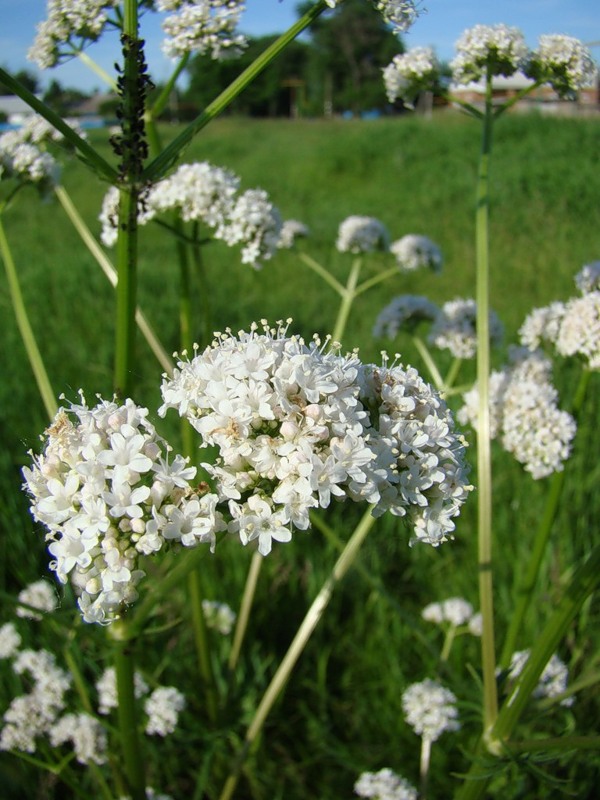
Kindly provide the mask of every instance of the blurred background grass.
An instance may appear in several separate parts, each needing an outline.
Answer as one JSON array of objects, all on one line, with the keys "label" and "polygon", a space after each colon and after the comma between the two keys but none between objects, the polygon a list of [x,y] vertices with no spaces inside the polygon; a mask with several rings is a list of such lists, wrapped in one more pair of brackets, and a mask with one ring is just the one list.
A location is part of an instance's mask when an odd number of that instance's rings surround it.
[{"label": "blurred background grass", "polygon": [[[437,549],[408,546],[408,532],[398,519],[382,519],[375,527],[360,558],[366,573],[354,569],[341,586],[268,724],[238,798],[340,798],[348,795],[359,771],[390,766],[416,783],[418,775],[418,739],[401,719],[400,694],[408,684],[434,674],[441,645],[440,633],[419,623],[424,604],[460,594],[477,606],[475,503],[472,498],[458,521],[455,542]],[[343,344],[349,349],[359,345],[363,360],[377,359],[382,344],[370,334],[377,312],[397,293],[425,294],[437,302],[474,295],[474,183],[479,144],[478,126],[458,116],[447,114],[428,120],[407,117],[367,121],[268,121],[228,119],[211,124],[186,151],[183,160],[206,160],[239,173],[243,188],[265,188],[285,218],[301,219],[312,233],[302,247],[344,281],[350,260],[334,250],[338,224],[351,213],[381,218],[395,239],[409,233],[424,233],[441,246],[445,259],[443,274],[400,274],[357,299]],[[498,123],[492,167],[492,305],[505,324],[507,345],[531,308],[574,295],[573,277],[583,264],[599,259],[600,123],[597,119],[557,119],[512,115]],[[113,291],[56,202],[41,203],[26,189],[4,217],[30,317],[55,390],[73,400],[81,386],[89,398],[112,395]],[[224,752],[243,727],[311,600],[333,564],[337,549],[316,532],[296,534],[292,546],[279,546],[265,562],[246,650],[235,681],[232,716],[218,732],[203,733],[201,699],[192,697],[182,728],[154,760],[161,790],[191,798],[198,764],[178,764],[178,749],[194,741],[206,751]],[[47,423],[19,337],[2,272],[1,285],[3,375],[0,384],[0,462],[1,590],[13,593],[48,572],[43,534],[33,526],[20,488],[20,469]],[[204,249],[208,288],[210,295],[214,329],[247,327],[254,320],[295,318],[292,328],[308,337],[332,329],[338,298],[290,252],[282,251],[258,273],[239,263],[238,253],[216,241]],[[565,570],[598,542],[599,480],[598,379],[593,377],[538,594],[528,616],[523,643],[530,641],[548,616]],[[514,586],[544,506],[545,482],[535,482],[498,449],[495,458],[494,526],[498,634],[501,641],[514,601]],[[178,346],[178,269],[173,242],[161,227],[151,225],[141,230],[139,301],[169,352]],[[580,797],[592,797],[600,762],[590,753],[544,766],[548,781],[528,767],[496,778],[493,797],[556,798],[556,779]],[[463,723],[478,730],[478,641],[466,636],[457,641],[442,677],[460,698]],[[205,563],[209,597],[238,606],[250,552],[231,542]],[[184,687],[193,666],[193,648],[184,624],[143,651],[149,666],[167,682]],[[90,228],[99,235],[98,213],[106,186],[73,160],[64,168],[64,184]],[[589,606],[579,619],[562,653],[574,675],[583,674],[598,651],[597,610]],[[136,402],[147,405],[159,430],[175,439],[177,421],[156,419],[161,371],[140,337],[136,369],[139,386]],[[449,796],[454,773],[466,770],[470,758],[448,737],[433,753],[431,797]],[[2,757],[8,797],[28,783],[28,797],[54,797],[55,787],[45,783],[42,795],[33,770]],[[594,731],[599,709],[597,696],[589,692],[566,714],[578,735]],[[360,508],[333,506],[325,519],[345,541],[359,518]],[[577,364],[559,363],[555,377],[566,406],[578,378]],[[408,341],[385,345],[420,367]],[[552,736],[553,723],[538,715],[536,730]],[[376,257],[366,266],[365,276],[383,267]],[[110,158],[102,132],[93,133]],[[474,374],[468,364],[460,378]],[[165,140],[177,130],[164,128]],[[500,365],[506,352],[493,356]]]}]

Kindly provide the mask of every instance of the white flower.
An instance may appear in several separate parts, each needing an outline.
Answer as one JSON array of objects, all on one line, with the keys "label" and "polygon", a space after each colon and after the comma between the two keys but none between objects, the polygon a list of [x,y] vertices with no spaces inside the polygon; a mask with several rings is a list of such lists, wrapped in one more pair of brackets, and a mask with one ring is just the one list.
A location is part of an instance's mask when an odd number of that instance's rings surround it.
[{"label": "white flower", "polygon": [[[455,358],[470,359],[475,357],[477,350],[477,336],[476,325],[477,309],[475,301],[471,299],[455,299],[444,304],[435,320],[428,338],[429,342],[436,347],[449,350]],[[490,309],[489,316],[489,325],[490,343],[497,346],[502,339],[503,331],[502,325],[494,312]]]},{"label": "white flower", "polygon": [[509,76],[522,69],[528,56],[528,49],[522,33],[516,28],[499,24],[494,26],[476,25],[463,33],[456,44],[457,55],[451,63],[453,81],[461,85],[478,80],[488,74]]},{"label": "white flower", "polygon": [[21,637],[13,623],[7,622],[0,627],[0,659],[7,659],[11,658],[16,654],[21,643]]},{"label": "white flower", "polygon": [[384,768],[375,773],[365,772],[360,775],[354,786],[354,793],[361,797],[377,800],[417,800],[417,791],[409,782],[388,768]]},{"label": "white flower", "polygon": [[[533,693],[533,697],[544,698],[552,698],[562,694],[566,691],[569,677],[568,668],[557,654],[553,654],[543,670],[538,683]],[[508,676],[509,681],[514,682],[521,674],[530,656],[530,649],[512,653]],[[574,697],[567,697],[561,701],[560,705],[570,707],[574,702]]]},{"label": "white flower", "polygon": [[[19,602],[43,612],[48,613],[54,611],[57,607],[58,601],[55,589],[46,580],[39,580],[29,585],[19,593],[18,598]],[[42,615],[37,613],[30,608],[23,606],[17,606],[16,612],[18,616],[38,620],[42,619]]]},{"label": "white flower", "polygon": [[83,712],[76,714],[72,713],[66,714],[53,724],[49,732],[50,742],[53,747],[57,747],[67,742],[71,742],[74,748],[76,759],[80,764],[88,764],[92,763],[100,765],[106,763],[107,735],[101,724],[95,717]]},{"label": "white flower", "polygon": [[166,38],[163,44],[163,51],[168,58],[178,59],[187,53],[210,54],[213,59],[220,59],[237,52],[246,45],[246,37],[234,33],[245,7],[243,0],[157,0],[156,5],[159,11],[174,11],[162,23]]},{"label": "white flower", "polygon": [[60,178],[60,167],[54,158],[48,153],[41,150],[38,145],[26,140],[20,132],[11,131],[0,135],[0,180],[14,179],[22,183],[31,183],[44,195],[48,194],[58,183]]},{"label": "white flower", "polygon": [[408,107],[412,107],[413,102],[420,91],[431,89],[440,72],[440,66],[432,49],[427,47],[417,47],[403,54],[396,55],[391,62],[383,71],[383,77],[387,96],[390,102],[393,102],[400,97]]},{"label": "white flower", "polygon": [[600,291],[592,291],[579,298],[573,298],[566,303],[556,339],[556,349],[561,355],[568,356],[577,355],[583,358],[591,370],[600,370]]},{"label": "white flower", "polygon": [[455,731],[460,729],[455,695],[448,689],[430,679],[425,679],[424,681],[412,684],[405,691],[402,696],[402,705],[406,720],[416,733],[431,742],[435,741],[446,731]]},{"label": "white flower", "polygon": [[309,235],[309,229],[305,224],[297,220],[291,219],[283,222],[278,243],[279,248],[289,249],[293,247],[296,238],[301,237],[305,237]]},{"label": "white flower", "polygon": [[229,507],[229,531],[238,534],[243,544],[256,541],[261,554],[269,553],[273,541],[290,541],[294,529],[306,530],[310,526],[309,509],[328,506],[332,497],[374,503],[376,516],[388,511],[409,518],[416,538],[436,545],[450,537],[456,516],[470,488],[466,481],[463,442],[453,433],[453,422],[445,404],[412,368],[363,365],[354,354],[343,357],[334,349],[327,352],[316,338],[309,346],[299,337],[288,337],[286,326],[270,329],[266,323],[262,335],[255,324],[249,332],[219,334],[213,345],[189,361],[180,361],[172,377],[163,380],[161,416],[174,407],[200,433],[202,446],[215,445],[220,451],[213,463],[203,465],[214,481],[219,502]]},{"label": "white flower", "polygon": [[94,41],[99,38],[107,22],[109,10],[118,5],[119,0],[47,0],[47,19],[37,25],[37,37],[28,53],[28,58],[34,62],[42,69],[54,66],[63,58],[77,52],[78,47],[88,41]]},{"label": "white flower", "polygon": [[440,248],[427,237],[415,234],[409,234],[392,243],[389,249],[396,258],[399,268],[403,271],[412,271],[424,267],[429,268],[436,272],[441,271],[443,260]]},{"label": "white flower", "polygon": [[165,736],[173,732],[176,728],[179,714],[185,707],[185,698],[175,687],[157,687],[145,701],[144,706],[148,719],[145,730],[148,735],[154,735]]},{"label": "white flower", "polygon": [[579,40],[572,36],[558,35],[544,35],[540,37],[538,49],[532,53],[525,69],[526,74],[534,79],[549,83],[561,95],[568,95],[578,91],[583,87],[593,85],[597,74],[597,67],[588,48]]},{"label": "white flower", "polygon": [[424,620],[433,622],[439,624],[443,622],[447,622],[456,627],[466,624],[473,618],[473,607],[469,602],[459,597],[453,597],[439,603],[432,603],[426,606],[421,613]]},{"label": "white flower", "polygon": [[387,250],[389,245],[389,235],[384,225],[377,219],[366,216],[349,216],[339,226],[336,248],[341,252],[350,252],[355,254],[380,250]]},{"label": "white flower", "polygon": [[565,307],[564,303],[558,302],[553,302],[548,306],[541,308],[534,309],[526,318],[519,331],[520,340],[522,345],[533,351],[537,349],[543,341],[555,343],[559,333],[560,327],[565,311]]},{"label": "white flower", "polygon": [[[572,440],[576,431],[575,422],[569,414],[557,408],[557,392],[551,382],[551,363],[539,351],[517,350],[512,353],[513,363],[499,372],[493,372],[490,376],[490,438],[501,437],[503,447],[515,457],[536,480],[563,469],[563,463],[570,454]],[[465,403],[457,415],[461,424],[477,425],[478,405],[478,390],[476,385],[463,396]]]},{"label": "white flower", "polygon": [[33,469],[23,469],[33,516],[48,527],[49,551],[54,559],[50,565],[61,582],[73,581],[84,619],[89,622],[109,622],[137,598],[137,586],[145,573],[140,567],[140,556],[159,551],[168,539],[166,530],[179,513],[186,515],[187,527],[198,534],[182,543],[189,545],[214,541],[214,533],[224,526],[208,494],[194,501],[194,491],[187,481],[193,478],[196,471],[185,466],[185,459],[175,456],[173,470],[169,469],[166,455],[171,449],[158,435],[147,418],[148,411],[127,400],[120,406],[115,402],[100,401],[96,407],[88,408],[82,396],[82,404],[60,409],[52,426],[47,430],[44,454],[33,458]]},{"label": "white flower", "polygon": [[417,6],[420,4],[414,0],[374,0],[375,6],[381,13],[385,21],[391,25],[395,33],[403,33],[411,26],[416,19],[419,13]]},{"label": "white flower", "polygon": [[382,309],[377,318],[373,330],[373,336],[394,339],[402,328],[411,332],[423,321],[433,321],[439,315],[439,308],[425,297],[416,295],[402,295],[393,298],[389,304]]},{"label": "white flower", "polygon": [[242,253],[242,263],[247,263],[257,269],[261,267],[260,262],[271,258],[276,251],[281,231],[282,221],[279,212],[270,201],[266,192],[261,189],[247,190],[238,197],[224,225],[216,231],[215,238],[222,239],[229,245],[243,244]]},{"label": "white flower", "polygon": [[207,628],[215,629],[224,636],[230,633],[236,618],[236,614],[232,610],[226,603],[222,603],[205,599],[202,602],[202,606]]}]

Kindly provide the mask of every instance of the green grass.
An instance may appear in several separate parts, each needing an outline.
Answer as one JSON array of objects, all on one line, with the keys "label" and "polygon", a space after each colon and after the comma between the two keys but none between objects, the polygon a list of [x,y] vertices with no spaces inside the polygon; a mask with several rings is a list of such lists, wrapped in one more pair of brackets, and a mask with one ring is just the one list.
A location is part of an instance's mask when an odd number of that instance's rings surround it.
[{"label": "green grass", "polygon": [[[403,721],[399,698],[407,684],[433,674],[442,640],[435,629],[419,623],[424,604],[458,594],[476,604],[476,503],[471,499],[458,522],[455,542],[438,549],[408,546],[408,533],[398,519],[382,519],[372,532],[360,560],[370,579],[355,569],[346,577],[269,721],[238,797],[333,800],[351,795],[357,773],[388,765],[417,782],[419,741]],[[359,346],[364,359],[377,359],[381,344],[370,336],[377,312],[396,293],[424,293],[437,302],[474,295],[474,182],[479,144],[478,125],[450,114],[430,120],[400,118],[363,122],[221,120],[208,127],[187,151],[184,160],[205,159],[238,172],[244,188],[264,187],[286,218],[299,218],[312,229],[305,249],[344,280],[350,263],[334,249],[338,224],[350,214],[366,214],[382,219],[395,239],[412,232],[426,234],[440,245],[446,258],[443,274],[400,275],[361,297],[355,305],[344,345]],[[492,305],[505,324],[508,345],[529,309],[574,294],[573,277],[583,264],[599,259],[600,121],[593,119],[553,119],[512,115],[497,125],[492,171]],[[73,399],[81,386],[90,398],[112,393],[113,292],[56,203],[42,204],[25,191],[6,214],[5,223],[29,312],[55,390]],[[182,797],[191,796],[198,763],[182,763],[179,753],[192,741],[198,753],[217,748],[217,775],[233,738],[243,735],[244,726],[304,613],[335,560],[336,549],[316,532],[296,534],[294,544],[277,548],[264,563],[247,648],[235,678],[229,715],[216,735],[203,734],[201,697],[191,694],[181,730],[148,758],[160,789]],[[47,422],[18,335],[2,272],[1,285],[3,376],[0,385],[0,514],[2,567],[0,589],[12,593],[46,572],[45,544],[28,517],[19,471]],[[215,242],[205,252],[214,327],[239,329],[258,319],[294,318],[293,328],[307,336],[332,329],[338,298],[291,253],[282,252],[259,273],[239,264],[237,253]],[[598,380],[593,376],[559,515],[536,598],[526,622],[526,642],[535,637],[561,589],[564,571],[598,542],[599,481]],[[536,483],[503,453],[496,451],[494,506],[496,593],[500,641],[514,603],[514,580],[524,562],[543,507],[545,483]],[[169,351],[177,348],[178,269],[173,245],[162,229],[149,225],[141,233],[140,302]],[[144,645],[143,662],[165,683],[189,687],[193,648],[186,625],[177,625]],[[479,722],[479,688],[472,676],[479,663],[477,640],[460,638],[441,677],[460,697],[463,723],[475,736]],[[207,595],[237,606],[250,554],[231,542],[205,564]],[[576,676],[584,675],[598,648],[597,611],[589,606],[577,621],[561,653]],[[586,753],[539,766],[581,797],[592,796],[600,765],[597,756]],[[105,186],[74,160],[65,166],[64,183],[93,232]],[[450,775],[467,770],[470,758],[449,735],[433,751],[431,797],[448,797],[455,783]],[[491,797],[556,798],[555,785],[544,782],[529,764],[497,776]],[[59,797],[55,784],[38,783],[34,769],[3,755],[0,765],[9,797],[19,797],[25,780],[29,796]],[[141,340],[136,367],[138,402],[157,408],[161,370]],[[599,710],[597,698],[589,691],[561,719],[578,734],[593,734]],[[326,517],[344,541],[357,523],[359,509],[336,506]],[[557,381],[567,406],[578,374],[575,364],[557,364]],[[550,717],[531,715],[524,735],[559,735],[562,731]],[[85,627],[91,654],[102,652],[103,632]],[[420,366],[409,343],[397,342],[404,358]]]}]

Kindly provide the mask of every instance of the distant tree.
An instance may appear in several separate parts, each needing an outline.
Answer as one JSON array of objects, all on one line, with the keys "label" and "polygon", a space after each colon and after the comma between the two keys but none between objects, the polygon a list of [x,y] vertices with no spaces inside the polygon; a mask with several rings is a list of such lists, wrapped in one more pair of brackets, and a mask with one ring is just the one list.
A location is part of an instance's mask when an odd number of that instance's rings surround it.
[{"label": "distant tree", "polygon": [[[312,103],[335,112],[349,110],[355,113],[374,108],[383,108],[387,103],[382,77],[382,69],[392,60],[393,56],[404,51],[403,42],[390,29],[374,6],[361,0],[346,0],[338,8],[323,14],[312,24],[310,31],[310,59],[308,76]],[[308,5],[304,3],[298,6],[299,13],[303,13]]]},{"label": "distant tree", "polygon": [[68,114],[83,100],[89,96],[77,89],[67,88],[63,87],[57,80],[53,79],[49,85],[43,96],[43,100],[54,110],[60,114]]},{"label": "distant tree", "polygon": [[[301,100],[304,77],[308,62],[308,44],[294,40],[269,67],[251,83],[229,108],[229,113],[243,114],[253,116],[290,116],[293,112],[294,108]],[[204,108],[268,47],[278,37],[276,36],[250,38],[248,46],[239,57],[216,61],[207,56],[199,56],[193,59],[188,69],[190,83],[183,102],[197,104],[200,109]]]},{"label": "distant tree", "polygon": [[[20,70],[13,74],[9,69],[5,67],[6,72],[11,72],[12,76],[22,84],[31,92],[35,94],[39,92],[39,82],[36,76],[27,70],[25,69]],[[14,95],[14,92],[0,82],[0,94],[5,95]]]}]

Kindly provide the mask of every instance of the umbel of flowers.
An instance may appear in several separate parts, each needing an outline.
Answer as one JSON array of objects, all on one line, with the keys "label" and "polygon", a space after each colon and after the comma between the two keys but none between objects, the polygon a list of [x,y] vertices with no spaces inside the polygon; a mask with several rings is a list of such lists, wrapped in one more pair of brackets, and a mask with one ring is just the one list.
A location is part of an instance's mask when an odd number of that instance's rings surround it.
[{"label": "umbel of flowers", "polygon": [[137,598],[137,586],[145,574],[139,561],[173,543],[187,547],[203,543],[214,545],[216,533],[226,529],[245,544],[256,540],[260,554],[269,554],[273,541],[291,541],[293,529],[308,529],[311,509],[328,506],[332,498],[373,503],[375,517],[387,511],[406,518],[413,530],[413,539],[438,545],[453,534],[455,518],[469,491],[463,444],[446,405],[414,369],[396,364],[363,365],[356,354],[340,355],[339,348],[287,335],[287,325],[270,328],[265,322],[262,334],[254,324],[249,332],[218,334],[213,344],[191,360],[180,361],[172,377],[163,379],[161,416],[174,407],[200,433],[199,446],[216,445],[219,453],[214,463],[203,465],[214,485],[214,491],[191,486],[197,470],[179,456],[169,456],[169,447],[156,433],[146,411],[131,402],[100,401],[93,409],[82,403],[61,409],[45,436],[45,449],[24,472],[34,518],[47,526],[52,568],[61,582],[72,581],[86,622],[109,622]]}]

